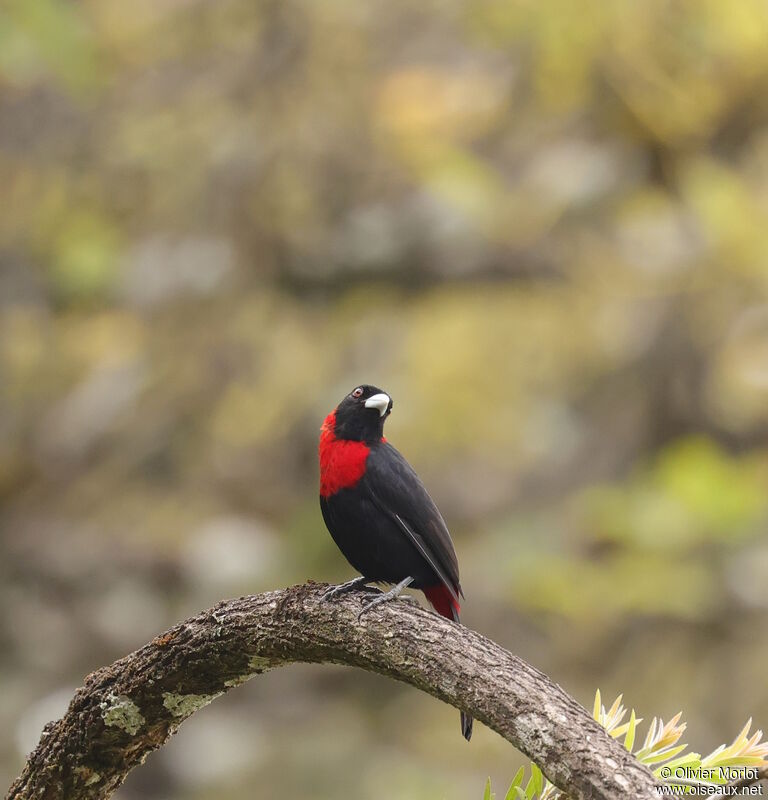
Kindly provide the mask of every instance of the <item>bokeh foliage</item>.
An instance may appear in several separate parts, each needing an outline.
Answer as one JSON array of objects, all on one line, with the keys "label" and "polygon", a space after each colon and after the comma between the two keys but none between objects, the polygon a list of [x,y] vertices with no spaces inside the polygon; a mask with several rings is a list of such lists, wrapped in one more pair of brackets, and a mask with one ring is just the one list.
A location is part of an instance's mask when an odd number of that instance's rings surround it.
[{"label": "bokeh foliage", "polygon": [[[768,554],[765,532],[768,442],[768,7],[758,0],[677,2],[394,2],[9,0],[0,6],[0,556],[0,774],[9,779],[42,726],[83,675],[221,596],[312,578],[341,580],[350,573],[324,531],[316,504],[315,438],[323,415],[357,382],[377,382],[396,399],[387,434],[418,468],[454,531],[466,593],[465,620],[536,663],[587,704],[596,684],[669,717],[683,706],[702,753],[726,739],[751,715],[764,728],[768,694],[765,684]],[[269,796],[336,797],[340,780],[350,797],[474,797],[488,773],[501,786],[521,760],[482,728],[465,748],[451,710],[370,677],[319,669],[271,675],[202,715],[122,790],[122,797],[252,797],[255,783]]]}]

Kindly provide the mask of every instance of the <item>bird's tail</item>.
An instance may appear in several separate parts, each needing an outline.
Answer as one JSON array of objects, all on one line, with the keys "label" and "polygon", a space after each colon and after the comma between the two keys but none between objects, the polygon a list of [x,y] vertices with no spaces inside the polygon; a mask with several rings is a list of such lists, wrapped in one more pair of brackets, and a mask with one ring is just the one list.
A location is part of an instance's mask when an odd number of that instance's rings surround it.
[{"label": "bird's tail", "polygon": [[[426,597],[438,614],[449,619],[459,622],[460,605],[445,585],[441,584],[436,586],[428,587],[423,590]],[[473,727],[473,718],[462,711],[461,714],[461,722],[462,734],[467,741],[471,739]]]}]

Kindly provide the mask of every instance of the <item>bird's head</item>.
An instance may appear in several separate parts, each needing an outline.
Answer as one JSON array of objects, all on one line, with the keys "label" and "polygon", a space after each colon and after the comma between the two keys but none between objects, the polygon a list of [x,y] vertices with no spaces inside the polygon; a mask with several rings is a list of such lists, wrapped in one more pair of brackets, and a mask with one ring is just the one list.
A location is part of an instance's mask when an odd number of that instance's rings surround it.
[{"label": "bird's head", "polygon": [[377,441],[382,438],[384,421],[391,411],[393,406],[393,402],[389,395],[377,387],[369,385],[361,385],[352,390],[338,405],[335,412],[335,421],[334,432],[337,438],[348,440],[371,442]]}]

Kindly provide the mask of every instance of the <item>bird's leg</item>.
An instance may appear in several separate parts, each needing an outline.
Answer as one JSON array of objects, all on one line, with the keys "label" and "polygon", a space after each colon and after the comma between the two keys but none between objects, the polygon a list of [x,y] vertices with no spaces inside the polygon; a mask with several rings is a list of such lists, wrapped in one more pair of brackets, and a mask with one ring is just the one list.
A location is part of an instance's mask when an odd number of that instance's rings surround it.
[{"label": "bird's leg", "polygon": [[363,615],[374,607],[380,604],[394,599],[406,588],[414,581],[414,577],[407,577],[388,591],[380,595],[369,602],[364,606],[358,616],[358,621]]},{"label": "bird's leg", "polygon": [[332,586],[321,595],[320,600],[325,601],[329,600],[337,596],[362,587],[371,581],[367,578],[361,576],[338,585]]}]

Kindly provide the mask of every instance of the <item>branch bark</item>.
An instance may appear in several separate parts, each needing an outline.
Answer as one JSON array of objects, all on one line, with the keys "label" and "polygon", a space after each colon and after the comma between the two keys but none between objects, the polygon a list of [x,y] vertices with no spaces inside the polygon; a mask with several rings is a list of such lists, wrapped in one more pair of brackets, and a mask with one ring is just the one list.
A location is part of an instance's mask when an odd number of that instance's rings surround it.
[{"label": "branch bark", "polygon": [[360,592],[326,602],[318,600],[325,586],[311,583],[272,592],[226,601],[178,625],[131,654],[88,675],[62,719],[45,726],[40,742],[7,794],[7,800],[94,800],[110,797],[129,772],[169,738],[183,720],[221,694],[266,670],[291,662],[334,663],[355,666],[406,682],[472,715],[508,740],[541,767],[546,776],[575,800],[655,799],[660,795],[653,775],[602,729],[580,705],[542,673],[478,633],[448,621],[410,602],[391,602],[356,620],[361,606]]}]

